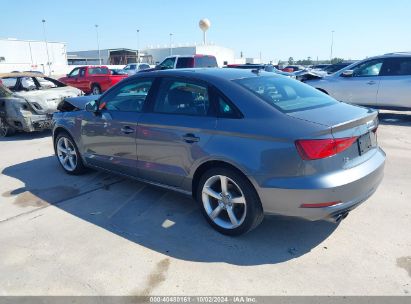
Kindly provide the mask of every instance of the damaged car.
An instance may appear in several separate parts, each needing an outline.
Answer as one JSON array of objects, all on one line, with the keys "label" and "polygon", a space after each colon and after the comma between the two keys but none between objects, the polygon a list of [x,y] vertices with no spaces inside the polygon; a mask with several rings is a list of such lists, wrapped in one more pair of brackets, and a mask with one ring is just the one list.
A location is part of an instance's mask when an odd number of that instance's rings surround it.
[{"label": "damaged car", "polygon": [[56,80],[37,73],[4,73],[0,75],[0,136],[3,137],[12,135],[17,131],[29,132],[40,131],[51,128],[51,124],[52,114],[57,111],[58,104],[64,99],[68,97],[73,97],[85,95],[82,91],[78,89],[64,84]]}]

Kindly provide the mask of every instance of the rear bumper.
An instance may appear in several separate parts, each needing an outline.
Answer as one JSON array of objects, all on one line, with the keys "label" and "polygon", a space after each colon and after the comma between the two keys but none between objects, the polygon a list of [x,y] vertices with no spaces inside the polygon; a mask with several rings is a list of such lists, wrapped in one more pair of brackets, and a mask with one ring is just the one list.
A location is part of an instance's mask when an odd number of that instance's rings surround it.
[{"label": "rear bumper", "polygon": [[[279,182],[275,179],[265,181],[263,187],[256,187],[265,213],[299,217],[311,220],[316,220],[327,219],[331,220],[338,215],[346,211],[349,211],[355,208],[370,197],[376,190],[382,180],[385,162],[385,154],[382,149],[378,148],[369,152],[374,154],[365,162],[353,168],[331,173],[326,175],[299,177],[297,183],[293,178],[289,179],[289,183],[290,187],[284,188],[284,181]],[[301,204],[311,204],[341,201],[338,205],[328,207],[316,208],[302,208]],[[281,183],[281,188],[275,187]],[[298,188],[293,185],[300,185]]]}]

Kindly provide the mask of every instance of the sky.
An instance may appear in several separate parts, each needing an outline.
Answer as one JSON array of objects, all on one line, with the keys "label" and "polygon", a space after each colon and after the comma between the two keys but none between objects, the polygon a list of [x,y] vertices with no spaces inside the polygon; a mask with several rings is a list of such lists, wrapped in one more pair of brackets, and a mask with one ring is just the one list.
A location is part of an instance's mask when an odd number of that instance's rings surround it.
[{"label": "sky", "polygon": [[[245,57],[260,57],[260,51],[263,61],[293,58],[297,60],[309,57],[313,59],[330,59],[330,54],[332,30],[334,34],[333,56],[348,59],[358,59],[395,51],[411,51],[411,1],[405,0],[339,0],[314,0],[310,1],[286,0],[171,0],[108,0],[1,0],[2,14],[0,21],[0,38],[43,40],[42,18],[46,20],[46,40],[66,42],[68,51],[97,49],[97,42],[95,24],[98,24],[100,48],[144,48],[148,46],[164,46],[169,44],[169,34],[173,33],[173,44],[202,43],[202,33],[198,26],[199,19],[207,18],[212,22],[208,33],[208,41],[216,44],[234,49],[238,58],[241,51]],[[140,29],[139,40],[136,30]]]}]

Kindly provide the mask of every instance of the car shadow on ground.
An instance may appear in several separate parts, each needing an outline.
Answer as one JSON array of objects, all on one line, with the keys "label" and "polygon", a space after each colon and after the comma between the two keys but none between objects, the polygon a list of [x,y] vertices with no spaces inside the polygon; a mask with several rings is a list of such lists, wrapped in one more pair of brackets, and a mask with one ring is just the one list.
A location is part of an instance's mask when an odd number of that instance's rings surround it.
[{"label": "car shadow on ground", "polygon": [[406,112],[380,111],[378,116],[380,124],[385,125],[410,126],[411,126],[411,112]]},{"label": "car shadow on ground", "polygon": [[0,137],[0,142],[5,141],[13,141],[28,140],[32,140],[42,138],[49,137],[52,135],[51,130],[44,130],[46,131],[33,132],[27,133],[29,132],[16,132],[15,134],[5,137]]},{"label": "car shadow on ground", "polygon": [[[64,173],[57,163],[54,157],[50,156],[14,165],[4,169],[2,174],[20,180],[25,186],[18,189],[11,189],[2,196],[14,197],[14,203],[23,209],[27,206],[45,206],[49,204],[135,243],[168,256],[183,260],[202,262],[222,262],[238,265],[255,265],[279,263],[302,256],[320,244],[336,229],[337,225],[325,221],[311,222],[299,219],[274,216],[266,216],[262,224],[250,233],[239,237],[230,237],[219,234],[208,225],[202,215],[198,206],[190,197],[174,192],[108,174],[93,171],[84,176],[71,176]],[[43,172],[42,179],[38,178],[38,172]]]}]

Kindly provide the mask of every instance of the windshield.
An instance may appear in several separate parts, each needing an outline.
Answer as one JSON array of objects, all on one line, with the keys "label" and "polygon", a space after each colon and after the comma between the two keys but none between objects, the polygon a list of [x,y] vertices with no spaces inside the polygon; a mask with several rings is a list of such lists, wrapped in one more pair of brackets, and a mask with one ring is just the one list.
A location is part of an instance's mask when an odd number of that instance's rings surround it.
[{"label": "windshield", "polygon": [[338,102],[327,95],[309,86],[298,81],[287,78],[268,76],[260,76],[262,77],[257,77],[238,79],[234,81],[247,89],[272,106],[283,112],[292,112],[299,111],[326,106],[338,103]]}]

